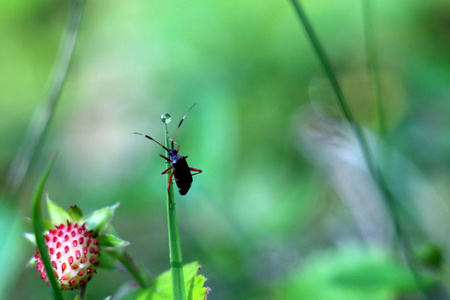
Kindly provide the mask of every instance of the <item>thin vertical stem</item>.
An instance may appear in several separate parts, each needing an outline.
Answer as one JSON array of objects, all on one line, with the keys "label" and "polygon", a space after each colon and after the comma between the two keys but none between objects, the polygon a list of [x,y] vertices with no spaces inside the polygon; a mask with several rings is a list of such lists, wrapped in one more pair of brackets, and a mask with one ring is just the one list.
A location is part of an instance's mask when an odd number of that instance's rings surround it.
[{"label": "thin vertical stem", "polygon": [[122,263],[122,264],[128,271],[135,280],[139,283],[140,287],[144,288],[148,287],[147,279],[142,273],[139,269],[139,268],[130,256],[126,251],[120,252],[122,251],[111,251],[110,254],[116,258],[116,259]]},{"label": "thin vertical stem", "polygon": [[75,299],[76,300],[85,300],[87,296],[88,284],[85,284],[85,285],[81,287],[79,292]]},{"label": "thin vertical stem", "polygon": [[424,297],[430,299],[424,288],[423,279],[417,270],[413,261],[412,251],[407,238],[403,230],[398,213],[395,197],[389,189],[383,176],[375,162],[369,146],[364,134],[361,128],[352,115],[350,111],[332,67],[327,56],[314,31],[301,5],[299,0],[291,0],[297,15],[302,24],[317,55],[323,69],[330,82],[331,86],[335,93],[338,104],[345,118],[356,136],[369,171],[375,183],[379,189],[384,199],[389,213],[392,220],[395,233],[397,239],[400,243],[407,264],[416,281],[417,286],[421,290]]},{"label": "thin vertical stem", "polygon": [[[173,300],[186,300],[186,295],[184,281],[183,267],[181,246],[176,211],[176,206],[173,188],[172,184],[166,193],[167,205],[168,233],[169,239],[170,266],[172,277]],[[165,139],[165,148],[170,149],[167,123],[164,121]],[[172,172],[168,172],[167,179],[168,185]],[[167,160],[166,167],[168,168],[172,165]],[[167,150],[166,155],[168,156]]]},{"label": "thin vertical stem", "polygon": [[55,112],[58,101],[69,71],[77,38],[84,6],[86,0],[72,0],[70,14],[64,36],[60,45],[57,56],[54,63],[50,83],[44,97],[45,101],[35,112],[31,120],[24,138],[21,145],[15,155],[6,176],[6,188],[8,196],[15,196],[20,189],[28,172],[30,166],[43,142]]},{"label": "thin vertical stem", "polygon": [[359,125],[355,120],[348,106],[329,60],[312,27],[299,2],[295,0],[291,0],[298,17],[302,23],[313,47],[318,57],[324,72],[329,80],[332,88],[336,96],[338,104],[345,118],[348,122],[360,145],[369,169],[371,173],[376,174],[376,169],[372,159],[372,155],[366,139]]},{"label": "thin vertical stem", "polygon": [[378,68],[378,58],[376,54],[376,47],[374,30],[373,19],[373,9],[371,0],[362,0],[363,20],[365,37],[366,57],[367,70],[368,70],[372,96],[376,106],[379,130],[380,134],[383,138],[387,139],[387,129],[385,112],[381,98],[381,85]]}]

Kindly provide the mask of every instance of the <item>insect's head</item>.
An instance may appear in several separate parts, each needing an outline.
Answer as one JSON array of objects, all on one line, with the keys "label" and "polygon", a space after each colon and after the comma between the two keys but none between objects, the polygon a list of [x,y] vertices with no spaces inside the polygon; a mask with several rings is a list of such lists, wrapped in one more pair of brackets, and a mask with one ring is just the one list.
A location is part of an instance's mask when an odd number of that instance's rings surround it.
[{"label": "insect's head", "polygon": [[170,157],[175,156],[178,154],[176,149],[168,149],[168,154]]}]

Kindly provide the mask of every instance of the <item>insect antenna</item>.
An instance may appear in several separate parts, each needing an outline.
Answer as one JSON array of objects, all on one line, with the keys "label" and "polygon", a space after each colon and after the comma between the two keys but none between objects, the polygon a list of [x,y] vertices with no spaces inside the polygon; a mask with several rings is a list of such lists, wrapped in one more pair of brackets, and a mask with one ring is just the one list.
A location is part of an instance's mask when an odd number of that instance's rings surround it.
[{"label": "insect antenna", "polygon": [[188,114],[196,104],[195,102],[188,110],[185,114],[180,121],[176,130],[175,133],[172,138],[169,139],[172,141],[172,148],[174,148],[174,140],[178,132],[178,131],[184,120]]},{"label": "insect antenna", "polygon": [[162,147],[168,152],[170,151],[163,145],[162,144],[151,137],[147,135],[141,134],[143,133],[134,132],[134,134],[140,135],[144,136],[149,139],[160,145]]}]

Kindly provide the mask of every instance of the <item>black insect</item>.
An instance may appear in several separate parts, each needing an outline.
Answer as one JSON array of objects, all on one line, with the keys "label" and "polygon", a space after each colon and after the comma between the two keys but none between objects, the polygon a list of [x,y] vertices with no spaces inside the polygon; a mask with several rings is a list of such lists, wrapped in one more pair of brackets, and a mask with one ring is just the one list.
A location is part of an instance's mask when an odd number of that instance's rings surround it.
[{"label": "black insect", "polygon": [[[172,172],[169,178],[169,182],[167,187],[168,191],[172,183],[173,177],[175,177],[175,181],[181,195],[185,195],[189,190],[192,184],[193,180],[192,176],[199,174],[203,171],[195,168],[190,168],[187,163],[186,158],[189,156],[183,156],[178,154],[180,147],[180,145],[174,141],[174,139],[180,127],[187,115],[190,111],[195,105],[195,103],[186,113],[181,120],[178,126],[173,138],[168,137],[171,141],[171,149],[169,149],[151,137],[150,136],[135,132],[135,134],[142,135],[158,144],[167,151],[169,157],[161,155],[160,156],[171,163],[171,166],[161,173],[166,174],[171,171]],[[178,145],[177,149],[174,149],[174,143]],[[191,171],[196,172],[196,173],[191,174]]]}]

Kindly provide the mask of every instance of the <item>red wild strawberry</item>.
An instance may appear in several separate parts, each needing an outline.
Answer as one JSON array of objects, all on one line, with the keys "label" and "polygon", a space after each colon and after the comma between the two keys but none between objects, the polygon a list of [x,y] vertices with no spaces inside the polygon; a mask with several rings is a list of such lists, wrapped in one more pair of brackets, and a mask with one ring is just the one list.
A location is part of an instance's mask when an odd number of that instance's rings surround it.
[{"label": "red wild strawberry", "polygon": [[[87,231],[84,224],[80,225],[77,223],[72,224],[67,220],[67,225],[63,224],[54,227],[57,229],[51,229],[44,237],[52,265],[57,279],[60,284],[62,290],[71,289],[77,289],[86,284],[92,277],[96,271],[96,267],[99,263],[100,248],[97,239],[93,235],[93,231]],[[35,256],[37,264],[37,269],[40,273],[43,280],[49,285],[48,277],[38,250]]]}]

